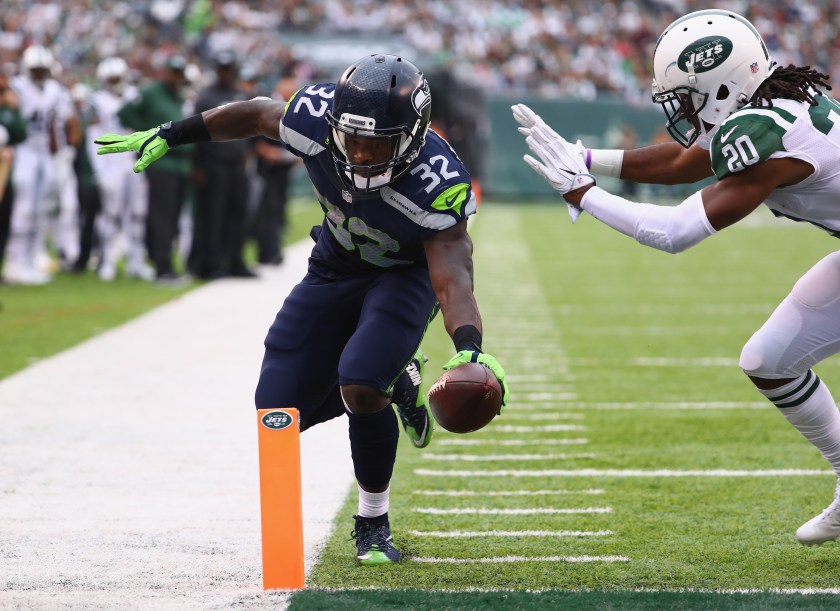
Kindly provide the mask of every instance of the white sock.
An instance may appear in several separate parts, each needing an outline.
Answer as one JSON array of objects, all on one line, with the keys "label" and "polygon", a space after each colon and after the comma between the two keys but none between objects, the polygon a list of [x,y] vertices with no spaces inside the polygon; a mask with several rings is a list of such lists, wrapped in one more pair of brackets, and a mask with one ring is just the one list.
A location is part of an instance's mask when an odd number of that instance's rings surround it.
[{"label": "white sock", "polygon": [[390,484],[385,491],[378,493],[368,492],[362,489],[357,483],[359,495],[358,504],[358,516],[368,518],[373,518],[378,517],[388,512],[389,508]]},{"label": "white sock", "polygon": [[779,388],[759,391],[776,405],[787,420],[810,442],[817,447],[840,478],[840,414],[828,388],[813,371],[809,370],[806,374]]}]

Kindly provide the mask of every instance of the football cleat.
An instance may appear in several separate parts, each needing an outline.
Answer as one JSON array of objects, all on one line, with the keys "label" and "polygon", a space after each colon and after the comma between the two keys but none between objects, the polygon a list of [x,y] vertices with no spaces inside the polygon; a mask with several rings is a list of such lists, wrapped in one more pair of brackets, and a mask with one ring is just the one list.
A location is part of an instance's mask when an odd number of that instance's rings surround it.
[{"label": "football cleat", "polygon": [[838,539],[840,536],[840,483],[838,483],[833,502],[824,510],[819,514],[801,526],[796,532],[796,537],[799,542],[804,545],[820,545],[824,543]]},{"label": "football cleat", "polygon": [[356,540],[357,550],[357,558],[362,566],[371,566],[400,562],[401,554],[392,544],[393,538],[390,532],[387,513],[377,518],[367,518],[355,515],[355,527],[350,536]]},{"label": "football cleat", "polygon": [[428,446],[431,440],[434,428],[426,397],[420,394],[424,366],[427,359],[418,348],[414,356],[394,385],[392,400],[395,405],[403,427],[414,446],[418,448],[424,448]]}]

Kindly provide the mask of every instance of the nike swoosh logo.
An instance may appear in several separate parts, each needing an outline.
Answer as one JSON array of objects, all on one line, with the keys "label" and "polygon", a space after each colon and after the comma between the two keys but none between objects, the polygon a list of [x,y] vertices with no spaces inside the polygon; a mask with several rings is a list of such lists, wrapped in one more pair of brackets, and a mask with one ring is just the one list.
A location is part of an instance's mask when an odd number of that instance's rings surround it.
[{"label": "nike swoosh logo", "polygon": [[726,133],[727,134],[722,135],[720,140],[721,142],[725,142],[727,138],[731,135],[734,130],[737,129],[737,125],[736,125]]}]

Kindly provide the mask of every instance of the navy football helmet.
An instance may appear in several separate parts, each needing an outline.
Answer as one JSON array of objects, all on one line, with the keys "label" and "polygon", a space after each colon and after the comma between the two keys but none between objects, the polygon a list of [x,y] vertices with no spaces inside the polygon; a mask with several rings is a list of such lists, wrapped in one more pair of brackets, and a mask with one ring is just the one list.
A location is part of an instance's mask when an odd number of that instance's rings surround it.
[{"label": "navy football helmet", "polygon": [[424,75],[414,64],[399,56],[378,54],[361,59],[346,70],[336,85],[332,109],[326,116],[331,129],[330,149],[340,178],[347,189],[354,193],[369,193],[395,181],[405,172],[416,158],[425,141],[431,114],[431,93]]}]

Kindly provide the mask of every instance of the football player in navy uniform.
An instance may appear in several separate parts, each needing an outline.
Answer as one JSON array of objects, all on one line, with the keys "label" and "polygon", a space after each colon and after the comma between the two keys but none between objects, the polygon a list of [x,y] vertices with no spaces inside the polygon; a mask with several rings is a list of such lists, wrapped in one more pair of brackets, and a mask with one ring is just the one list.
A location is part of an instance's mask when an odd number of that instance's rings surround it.
[{"label": "football player in navy uniform", "polygon": [[228,104],[178,122],[126,136],[101,135],[99,153],[139,151],[138,172],[178,144],[265,136],[280,140],[287,149],[302,159],[325,217],[320,227],[313,228],[314,245],[307,274],[287,297],[265,339],[265,355],[256,392],[257,408],[299,407],[302,430],[347,413],[354,470],[360,493],[354,533],[360,563],[370,565],[397,562],[401,553],[393,546],[388,517],[390,483],[400,428],[391,405],[392,401],[414,446],[426,447],[433,431],[426,399],[419,392],[424,360],[419,348],[428,324],[439,309],[457,352],[444,369],[471,361],[483,363],[493,371],[508,396],[503,370],[495,358],[482,351],[482,322],[473,292],[472,247],[465,219],[477,210],[468,172],[450,146],[430,128],[431,94],[427,81],[416,66],[402,57],[374,54],[351,65],[336,83],[317,84],[299,89],[285,105],[266,98]]},{"label": "football player in navy uniform", "polygon": [[[756,28],[742,16],[721,9],[691,12],[670,25],[660,37],[654,51],[653,101],[663,106],[674,141],[632,150],[593,150],[565,141],[523,104],[512,107],[528,145],[541,160],[526,155],[526,162],[564,196],[574,217],[582,210],[641,244],[672,253],[683,251],[746,217],[763,203],[776,215],[808,222],[840,237],[840,104],[827,94],[827,76],[808,67],[776,66]],[[829,390],[811,367],[840,350],[840,250],[818,261],[801,279],[741,351],[740,366],[756,387],[823,456],[840,478],[840,414]],[[714,175],[717,180],[673,207],[631,202],[596,187],[591,172],[643,183],[666,184],[690,183]],[[840,538],[840,481],[831,504],[796,530],[796,537],[803,545],[817,545]]]}]

